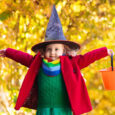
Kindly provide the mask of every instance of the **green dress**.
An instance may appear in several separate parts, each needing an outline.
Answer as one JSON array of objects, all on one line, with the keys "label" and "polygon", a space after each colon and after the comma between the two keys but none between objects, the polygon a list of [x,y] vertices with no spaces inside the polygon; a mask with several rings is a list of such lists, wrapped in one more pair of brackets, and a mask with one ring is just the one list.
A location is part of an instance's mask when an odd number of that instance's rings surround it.
[{"label": "green dress", "polygon": [[37,76],[38,92],[38,106],[36,115],[72,115],[72,113],[68,97],[66,89],[63,78],[62,79],[62,75],[61,73],[55,76],[51,77],[45,74],[44,73],[42,67],[41,67],[39,72]]},{"label": "green dress", "polygon": [[69,108],[41,108],[39,109],[38,107],[37,114],[35,115],[72,115],[71,109]]}]

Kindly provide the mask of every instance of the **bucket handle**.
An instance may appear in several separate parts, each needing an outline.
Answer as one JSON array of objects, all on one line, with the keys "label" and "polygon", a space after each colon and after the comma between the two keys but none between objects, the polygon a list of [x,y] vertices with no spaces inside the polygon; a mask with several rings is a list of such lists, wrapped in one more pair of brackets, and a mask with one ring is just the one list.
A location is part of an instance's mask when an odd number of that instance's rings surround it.
[{"label": "bucket handle", "polygon": [[114,70],[113,65],[113,53],[111,53],[111,64],[112,72]]}]

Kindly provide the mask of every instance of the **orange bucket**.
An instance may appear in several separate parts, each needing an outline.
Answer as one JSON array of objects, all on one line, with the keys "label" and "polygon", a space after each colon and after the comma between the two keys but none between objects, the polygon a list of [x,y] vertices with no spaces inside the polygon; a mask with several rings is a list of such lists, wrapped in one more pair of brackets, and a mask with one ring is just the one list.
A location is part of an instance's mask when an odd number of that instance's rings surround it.
[{"label": "orange bucket", "polygon": [[107,69],[104,69],[100,71],[102,75],[103,83],[106,90],[115,90],[115,68],[113,68],[113,54],[111,54],[111,67]]}]

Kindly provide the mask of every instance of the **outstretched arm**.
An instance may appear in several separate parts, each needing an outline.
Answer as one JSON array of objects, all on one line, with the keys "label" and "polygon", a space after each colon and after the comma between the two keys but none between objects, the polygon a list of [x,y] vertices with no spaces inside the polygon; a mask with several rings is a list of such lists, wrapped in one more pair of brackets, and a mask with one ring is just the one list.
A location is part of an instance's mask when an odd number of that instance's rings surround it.
[{"label": "outstretched arm", "polygon": [[5,53],[6,49],[2,49],[1,51],[0,49],[0,57],[5,57]]},{"label": "outstretched arm", "polygon": [[89,52],[84,55],[80,55],[75,57],[77,59],[75,59],[77,62],[81,70],[82,69],[86,67],[90,64],[97,60],[98,60],[106,56],[111,55],[112,50],[109,50],[105,47],[101,48],[100,48]]},{"label": "outstretched arm", "polygon": [[3,57],[7,57],[11,59],[24,65],[28,67],[30,66],[34,58],[33,56],[27,53],[20,51],[10,48],[5,49],[1,50],[0,51],[0,56]]}]

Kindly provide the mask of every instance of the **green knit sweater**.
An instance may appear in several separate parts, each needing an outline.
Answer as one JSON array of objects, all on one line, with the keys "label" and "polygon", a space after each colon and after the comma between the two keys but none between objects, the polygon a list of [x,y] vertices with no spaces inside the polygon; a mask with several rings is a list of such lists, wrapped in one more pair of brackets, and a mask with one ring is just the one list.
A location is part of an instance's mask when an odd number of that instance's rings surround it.
[{"label": "green knit sweater", "polygon": [[62,74],[60,73],[59,75],[52,77],[50,77],[43,73],[43,71],[41,67],[39,73],[37,76],[38,92],[38,108],[54,107],[70,107],[70,105],[66,89],[63,78],[62,79]]}]

